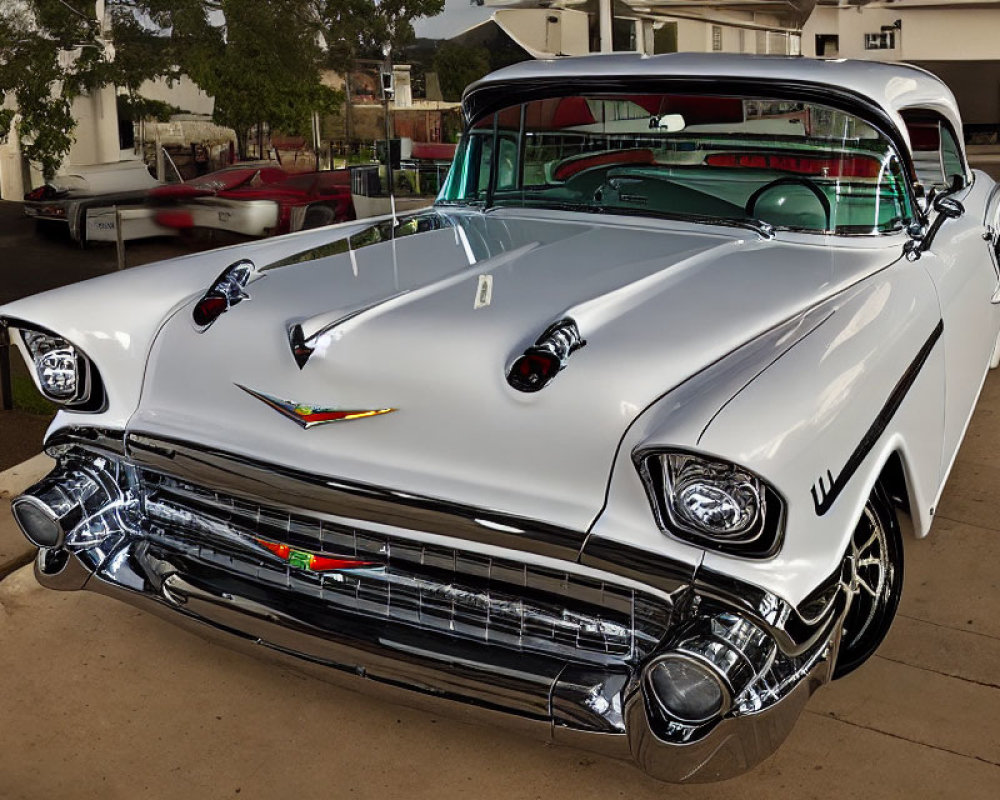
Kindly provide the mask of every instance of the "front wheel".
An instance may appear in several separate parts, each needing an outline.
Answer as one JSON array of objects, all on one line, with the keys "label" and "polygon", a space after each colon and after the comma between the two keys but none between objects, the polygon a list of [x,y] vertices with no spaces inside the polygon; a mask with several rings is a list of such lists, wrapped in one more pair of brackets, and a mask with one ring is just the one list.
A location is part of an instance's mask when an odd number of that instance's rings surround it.
[{"label": "front wheel", "polygon": [[843,625],[841,642],[833,677],[839,678],[850,673],[872,656],[887,634],[895,615],[901,595],[903,579],[903,552],[901,535],[894,509],[884,491],[876,486],[854,531],[847,555],[848,572],[850,579],[851,600]]}]

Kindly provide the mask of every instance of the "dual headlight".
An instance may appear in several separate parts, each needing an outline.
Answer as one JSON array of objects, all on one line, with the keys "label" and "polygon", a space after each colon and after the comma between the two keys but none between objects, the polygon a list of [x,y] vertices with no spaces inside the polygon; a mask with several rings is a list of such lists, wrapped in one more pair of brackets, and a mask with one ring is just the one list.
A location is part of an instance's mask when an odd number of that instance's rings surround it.
[{"label": "dual headlight", "polygon": [[30,360],[29,367],[33,368],[39,389],[46,398],[55,403],[78,410],[96,411],[104,404],[103,389],[96,373],[87,357],[76,347],[60,336],[42,329],[22,327],[20,334]]},{"label": "dual headlight", "polygon": [[646,696],[655,704],[658,717],[667,723],[679,723],[690,728],[697,728],[720,718],[740,702],[747,688],[772,666],[777,650],[774,640],[750,621],[732,613],[724,612],[694,621],[673,646],[649,665],[644,675]]},{"label": "dual headlight", "polygon": [[706,548],[741,556],[761,558],[773,555],[780,545],[783,511],[783,503],[775,491],[756,474],[735,464],[684,451],[660,451],[638,453],[637,462],[659,525],[666,532]]}]

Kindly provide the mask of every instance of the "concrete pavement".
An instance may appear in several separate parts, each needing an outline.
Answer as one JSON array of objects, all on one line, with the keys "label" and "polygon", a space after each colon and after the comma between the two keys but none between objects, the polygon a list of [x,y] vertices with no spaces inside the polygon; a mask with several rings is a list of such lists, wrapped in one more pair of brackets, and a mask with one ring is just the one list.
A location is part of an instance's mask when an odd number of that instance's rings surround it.
[{"label": "concrete pavement", "polygon": [[0,473],[0,532],[0,579],[16,569],[30,562],[34,555],[35,549],[22,535],[8,508],[9,501],[25,489],[45,476],[52,468],[55,462],[45,454],[40,454],[14,467]]},{"label": "concrete pavement", "polygon": [[[1000,519],[996,507],[1000,463],[1000,375],[990,375],[929,539],[907,542],[904,597],[895,626],[877,655],[856,673],[816,693],[785,745],[754,772],[718,786],[670,787],[648,779],[630,765],[564,747],[547,746],[497,728],[466,723],[366,697],[207,642],[126,605],[85,593],[62,594],[39,588],[28,566],[0,581],[0,742],[0,799],[75,798],[436,798],[601,798],[864,798],[996,798],[1000,777]],[[13,524],[3,508],[0,529]]]}]

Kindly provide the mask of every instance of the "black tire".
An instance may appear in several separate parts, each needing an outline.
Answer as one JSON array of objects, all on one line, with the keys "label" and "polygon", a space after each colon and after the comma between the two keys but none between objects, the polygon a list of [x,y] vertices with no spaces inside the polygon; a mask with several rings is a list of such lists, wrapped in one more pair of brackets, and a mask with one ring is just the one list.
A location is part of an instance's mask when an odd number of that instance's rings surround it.
[{"label": "black tire", "polygon": [[334,210],[328,206],[322,205],[315,205],[309,207],[306,212],[301,230],[313,229],[333,224],[337,221]]},{"label": "black tire", "polygon": [[841,642],[833,675],[834,679],[845,676],[860,666],[873,655],[884,639],[896,614],[902,592],[903,578],[903,547],[901,534],[895,511],[884,490],[877,486],[867,504],[854,532],[846,559],[851,580],[852,597],[844,620]]}]

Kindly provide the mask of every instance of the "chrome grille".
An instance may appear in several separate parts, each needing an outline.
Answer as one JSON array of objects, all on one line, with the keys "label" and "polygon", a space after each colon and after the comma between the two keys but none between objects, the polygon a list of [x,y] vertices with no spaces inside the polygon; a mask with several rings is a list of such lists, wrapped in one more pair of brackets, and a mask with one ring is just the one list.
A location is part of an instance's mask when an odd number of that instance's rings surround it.
[{"label": "chrome grille", "polygon": [[[520,651],[538,653],[580,662],[608,664],[639,661],[664,637],[670,620],[670,604],[656,596],[567,569],[553,570],[507,558],[498,558],[358,528],[258,504],[146,470],[141,477],[148,537],[158,545],[246,578],[324,601],[334,611],[351,613]],[[314,553],[377,562],[381,567],[319,573],[293,567],[254,543],[257,537]]]}]

